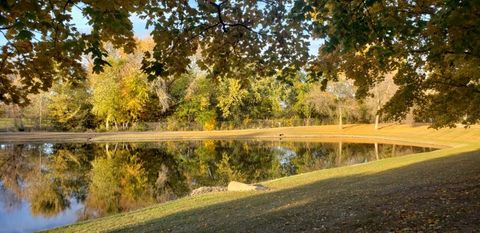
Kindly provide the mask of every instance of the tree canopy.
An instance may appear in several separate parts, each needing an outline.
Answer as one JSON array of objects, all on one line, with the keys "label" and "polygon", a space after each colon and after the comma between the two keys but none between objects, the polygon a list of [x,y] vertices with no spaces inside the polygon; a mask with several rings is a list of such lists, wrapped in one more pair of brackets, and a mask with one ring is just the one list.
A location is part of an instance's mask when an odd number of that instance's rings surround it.
[{"label": "tree canopy", "polygon": [[[28,104],[27,94],[49,89],[58,77],[74,82],[85,79],[84,56],[89,56],[93,64],[92,71],[100,74],[109,64],[106,43],[132,54],[136,46],[130,17],[133,13],[146,21],[146,26],[152,29],[153,49],[144,52],[141,68],[150,80],[161,78],[165,79],[187,73],[193,57],[199,68],[207,72],[208,78],[223,80],[238,79],[254,75],[267,76],[276,76],[281,80],[288,80],[287,76],[295,76],[298,71],[304,69],[316,80],[321,80],[325,89],[328,81],[335,80],[342,76],[352,79],[357,87],[355,97],[364,98],[370,95],[369,90],[382,81],[386,75],[394,73],[394,83],[400,87],[382,109],[391,119],[402,119],[412,108],[418,117],[431,121],[436,126],[452,126],[456,123],[475,124],[480,118],[480,16],[480,1],[400,0],[357,0],[347,1],[325,0],[247,0],[211,1],[201,0],[179,1],[168,0],[100,1],[73,0],[57,1],[35,0],[29,1],[19,0],[0,2],[0,31],[5,39],[0,58],[0,101],[7,103]],[[88,21],[91,30],[87,32],[81,31],[74,25],[72,11],[78,8]],[[321,39],[323,43],[317,54],[309,55],[309,44],[312,39]]]},{"label": "tree canopy", "polygon": [[373,86],[383,80],[386,74],[395,72],[394,83],[400,87],[383,109],[392,119],[401,119],[413,108],[418,117],[432,121],[434,126],[452,126],[456,123],[473,124],[479,120],[480,114],[478,107],[480,102],[480,24],[480,1],[442,1],[434,0],[412,1],[401,0],[343,1],[327,0],[323,1],[312,1],[304,6],[304,11],[311,13],[313,24],[312,30],[315,35],[325,39],[319,55],[311,68],[314,71],[321,71],[324,76],[334,79],[342,72],[347,78],[355,80],[357,88],[357,97],[364,97]]}]

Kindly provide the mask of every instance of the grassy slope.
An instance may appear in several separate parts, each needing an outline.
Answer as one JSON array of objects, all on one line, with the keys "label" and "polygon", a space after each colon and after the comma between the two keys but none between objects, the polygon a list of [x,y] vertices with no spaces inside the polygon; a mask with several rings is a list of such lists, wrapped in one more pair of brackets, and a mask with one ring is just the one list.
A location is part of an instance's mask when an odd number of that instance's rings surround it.
[{"label": "grassy slope", "polygon": [[189,197],[135,211],[80,223],[52,230],[64,232],[86,232],[107,231],[144,232],[172,231],[179,232],[206,231],[253,231],[261,232],[272,231],[357,231],[362,232],[395,230],[404,231],[473,231],[480,228],[480,218],[477,214],[480,210],[480,187],[478,183],[480,176],[480,128],[431,130],[424,127],[390,126],[377,131],[371,130],[371,126],[351,126],[341,131],[332,126],[272,129],[263,131],[209,132],[205,134],[196,132],[180,133],[160,133],[125,134],[110,136],[105,135],[92,139],[109,141],[130,139],[145,140],[187,137],[210,137],[221,138],[232,137],[236,134],[245,137],[273,137],[282,132],[288,140],[306,139],[311,140],[325,139],[334,140],[338,137],[346,137],[353,141],[362,141],[372,137],[376,140],[387,140],[453,146],[449,148],[431,152],[387,159],[354,166],[322,170],[263,183],[272,190],[264,192],[234,192],[214,193],[196,197]]}]

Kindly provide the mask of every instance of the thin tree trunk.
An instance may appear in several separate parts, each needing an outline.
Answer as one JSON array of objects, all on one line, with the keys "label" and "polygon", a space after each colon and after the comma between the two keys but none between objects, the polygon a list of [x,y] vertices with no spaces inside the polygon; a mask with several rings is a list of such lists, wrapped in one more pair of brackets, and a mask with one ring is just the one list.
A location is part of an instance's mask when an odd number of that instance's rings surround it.
[{"label": "thin tree trunk", "polygon": [[381,104],[380,96],[379,96],[380,94],[378,89],[378,85],[376,85],[375,88],[376,98],[377,98],[375,120],[375,130],[378,130],[379,128],[379,120],[380,116],[379,112]]},{"label": "thin tree trunk", "polygon": [[[381,103],[380,99],[377,99],[376,115],[375,116],[375,130],[378,130],[379,128],[379,124],[380,116],[379,112],[381,107]],[[377,98],[379,98],[379,97],[377,93]],[[378,93],[378,91],[376,92]]]},{"label": "thin tree trunk", "polygon": [[16,129],[20,131],[24,131],[23,116],[21,108],[19,106],[15,105],[14,108],[14,125]]},{"label": "thin tree trunk", "polygon": [[379,114],[376,114],[375,119],[375,130],[378,130],[379,128],[379,116],[380,118]]},{"label": "thin tree trunk", "polygon": [[379,160],[379,155],[378,144],[376,141],[374,145],[375,147],[375,152],[376,160]]},{"label": "thin tree trunk", "polygon": [[339,106],[339,126],[338,124],[339,129],[343,129],[343,111],[341,106]]},{"label": "thin tree trunk", "polygon": [[111,116],[109,115],[107,115],[106,120],[106,130],[108,131],[110,128],[110,120]]},{"label": "thin tree trunk", "polygon": [[42,127],[42,120],[43,104],[43,98],[41,95],[40,100],[40,105],[39,120],[39,128],[41,131]]}]

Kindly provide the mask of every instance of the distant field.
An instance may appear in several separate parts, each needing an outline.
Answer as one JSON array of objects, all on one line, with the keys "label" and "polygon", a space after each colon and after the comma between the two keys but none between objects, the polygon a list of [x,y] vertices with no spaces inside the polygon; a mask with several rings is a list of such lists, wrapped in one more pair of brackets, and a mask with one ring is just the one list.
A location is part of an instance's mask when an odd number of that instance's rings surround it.
[{"label": "distant field", "polygon": [[[283,128],[263,130],[215,131],[205,132],[156,132],[89,135],[91,141],[145,141],[175,139],[226,138],[254,138],[268,140],[336,140],[345,139],[352,140],[379,141],[383,140],[410,143],[428,144],[447,147],[436,151],[391,158],[354,166],[329,169],[263,182],[271,191],[261,192],[224,192],[184,198],[131,212],[88,221],[52,230],[54,232],[95,232],[102,231],[135,232],[308,232],[316,231],[343,232],[370,232],[374,231],[411,232],[474,232],[480,230],[480,183],[480,127],[433,130],[424,126],[414,127],[402,125],[388,125],[377,131],[370,125],[350,125],[341,131],[334,126]],[[1,134],[0,141],[19,139],[17,134],[9,135]],[[64,134],[64,138],[77,139],[85,134]],[[22,140],[39,139],[41,135],[20,134],[27,137]],[[44,138],[55,138],[53,134],[43,134]]]}]

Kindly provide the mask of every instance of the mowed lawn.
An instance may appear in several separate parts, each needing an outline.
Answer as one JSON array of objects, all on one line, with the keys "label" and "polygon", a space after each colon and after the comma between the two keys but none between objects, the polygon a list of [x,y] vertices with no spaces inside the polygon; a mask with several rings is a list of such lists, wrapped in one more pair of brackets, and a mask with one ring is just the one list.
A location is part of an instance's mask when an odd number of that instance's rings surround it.
[{"label": "mowed lawn", "polygon": [[[120,214],[83,222],[52,230],[54,232],[89,232],[108,231],[131,232],[326,232],[389,232],[478,232],[480,225],[480,128],[476,127],[466,130],[462,128],[452,129],[433,130],[426,127],[389,126],[377,131],[371,130],[370,126],[362,125],[339,130],[329,126],[321,127],[284,128],[269,133],[273,136],[282,131],[289,140],[299,140],[303,137],[308,140],[323,139],[333,140],[342,136],[351,140],[383,140],[444,145],[450,147],[436,151],[391,158],[352,166],[316,171],[262,183],[271,190],[256,192],[230,192],[214,193],[193,197],[188,197],[128,213]],[[137,139],[144,137],[147,133],[136,135]],[[255,135],[268,135],[260,131]]]}]

